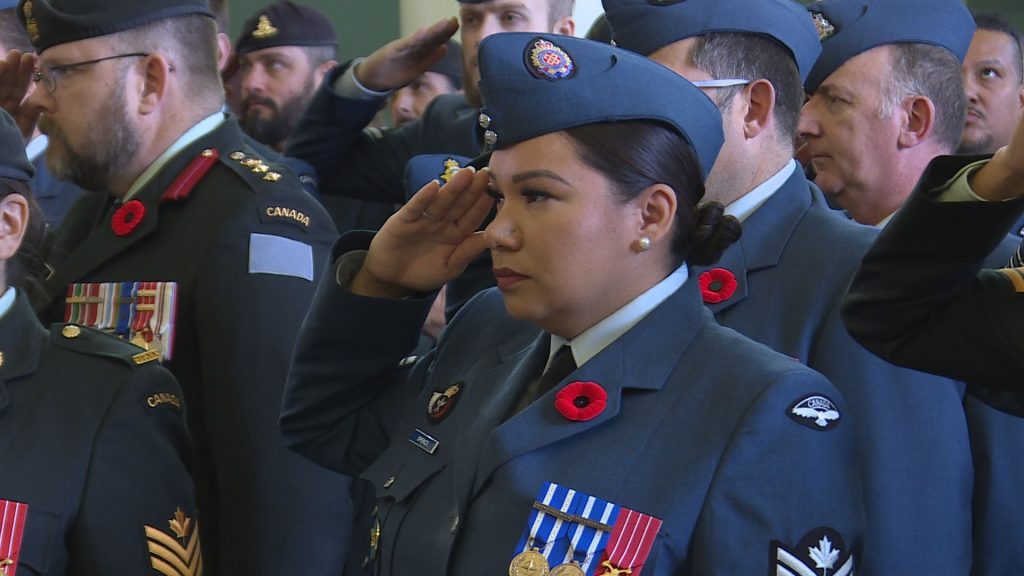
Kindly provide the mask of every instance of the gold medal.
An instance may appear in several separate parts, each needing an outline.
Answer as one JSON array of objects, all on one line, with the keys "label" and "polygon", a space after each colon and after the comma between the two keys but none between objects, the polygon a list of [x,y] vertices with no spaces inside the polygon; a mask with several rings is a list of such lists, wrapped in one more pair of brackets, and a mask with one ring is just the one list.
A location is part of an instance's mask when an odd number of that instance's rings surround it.
[{"label": "gold medal", "polygon": [[580,565],[575,562],[561,564],[553,568],[549,571],[548,576],[586,576]]},{"label": "gold medal", "polygon": [[549,572],[549,565],[547,560],[544,556],[534,549],[530,549],[516,555],[510,563],[509,570],[509,576],[547,576]]}]

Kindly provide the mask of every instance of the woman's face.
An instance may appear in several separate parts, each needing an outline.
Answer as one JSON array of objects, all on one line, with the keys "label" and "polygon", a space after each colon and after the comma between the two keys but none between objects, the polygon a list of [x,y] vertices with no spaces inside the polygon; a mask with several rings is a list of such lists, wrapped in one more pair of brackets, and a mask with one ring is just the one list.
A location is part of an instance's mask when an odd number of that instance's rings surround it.
[{"label": "woman's face", "polygon": [[490,243],[497,285],[503,293],[506,307],[511,316],[533,322],[547,331],[568,338],[574,337],[628,302],[665,276],[665,269],[649,270],[655,260],[636,251],[637,241],[644,233],[643,195],[624,204],[614,196],[611,183],[600,173],[581,162],[570,139],[561,133],[552,133],[494,152],[490,161],[491,191],[499,199],[496,218],[485,230]]}]

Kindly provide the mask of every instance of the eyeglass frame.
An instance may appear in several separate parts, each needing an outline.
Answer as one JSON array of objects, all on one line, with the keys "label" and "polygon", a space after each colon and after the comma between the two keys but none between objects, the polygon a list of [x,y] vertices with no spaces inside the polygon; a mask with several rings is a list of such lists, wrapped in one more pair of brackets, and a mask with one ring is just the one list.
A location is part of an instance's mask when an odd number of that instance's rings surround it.
[{"label": "eyeglass frame", "polygon": [[70,69],[90,65],[109,60],[131,57],[139,57],[143,58],[151,56],[151,53],[136,52],[128,53],[113,55],[100,58],[65,64],[46,67],[39,67],[34,70],[32,76],[33,81],[37,84],[43,84],[46,89],[48,94],[55,94],[58,84],[57,78]]}]

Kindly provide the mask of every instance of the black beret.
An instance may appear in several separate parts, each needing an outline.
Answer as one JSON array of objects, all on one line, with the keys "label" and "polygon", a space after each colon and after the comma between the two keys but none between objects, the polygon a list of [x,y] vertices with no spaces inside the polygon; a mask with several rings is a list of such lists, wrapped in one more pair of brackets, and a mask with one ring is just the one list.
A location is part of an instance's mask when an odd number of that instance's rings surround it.
[{"label": "black beret", "polygon": [[27,157],[24,142],[20,130],[11,116],[0,108],[0,177],[23,182],[27,182],[35,173],[34,167]]},{"label": "black beret", "polygon": [[972,39],[975,28],[973,17],[960,0],[823,0],[808,6],[822,35],[822,52],[805,82],[805,90],[811,94],[829,76],[851,58],[878,46],[901,43],[914,43],[927,44],[945,48],[962,62]]},{"label": "black beret", "polygon": [[595,41],[551,34],[503,33],[490,35],[481,42],[479,50],[480,79],[479,86],[484,105],[479,118],[486,144],[497,150],[546,134],[594,123],[636,120],[650,120],[666,124],[689,142],[699,158],[705,178],[713,165],[724,139],[720,112],[713,102],[699,89],[670,69],[635,53]]},{"label": "black beret", "polygon": [[312,7],[287,0],[279,0],[262,9],[244,22],[241,34],[236,43],[236,51],[239,55],[267,48],[282,46],[337,46],[338,42],[336,31],[326,15]]},{"label": "black beret", "polygon": [[20,0],[18,7],[18,15],[36,49],[40,53],[54,45],[115,33],[135,28],[163,19],[192,14],[214,18],[206,0]]}]

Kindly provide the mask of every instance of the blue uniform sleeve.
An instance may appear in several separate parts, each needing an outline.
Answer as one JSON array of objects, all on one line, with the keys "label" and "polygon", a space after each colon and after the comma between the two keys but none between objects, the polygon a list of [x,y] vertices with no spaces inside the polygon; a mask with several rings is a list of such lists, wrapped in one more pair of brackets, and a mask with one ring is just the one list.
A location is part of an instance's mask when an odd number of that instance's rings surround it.
[{"label": "blue uniform sleeve", "polygon": [[852,574],[859,557],[864,527],[859,473],[855,466],[853,431],[844,418],[845,407],[837,391],[819,374],[802,370],[784,374],[764,390],[743,416],[716,470],[693,541],[692,573],[710,576],[745,574],[817,574],[820,569],[809,549],[816,548],[827,561],[829,575]]}]

